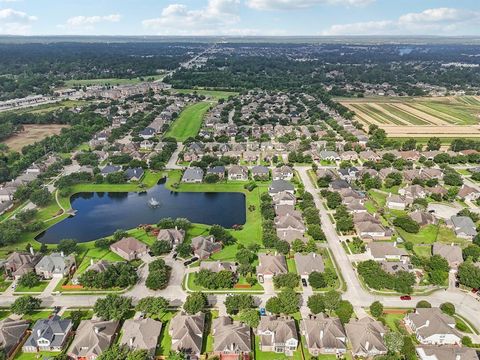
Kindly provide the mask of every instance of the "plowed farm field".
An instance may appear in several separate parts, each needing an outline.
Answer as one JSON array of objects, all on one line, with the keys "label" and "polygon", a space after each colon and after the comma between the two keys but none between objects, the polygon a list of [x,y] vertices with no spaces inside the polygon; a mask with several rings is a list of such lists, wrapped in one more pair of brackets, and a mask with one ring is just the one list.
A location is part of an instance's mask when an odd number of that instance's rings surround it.
[{"label": "plowed farm field", "polygon": [[407,137],[424,138],[434,136],[443,138],[468,137],[480,137],[480,96],[465,96],[461,97],[417,98],[399,98],[377,97],[357,99],[338,99],[341,103],[356,113],[357,120],[366,125],[374,124],[385,130],[390,137]]}]

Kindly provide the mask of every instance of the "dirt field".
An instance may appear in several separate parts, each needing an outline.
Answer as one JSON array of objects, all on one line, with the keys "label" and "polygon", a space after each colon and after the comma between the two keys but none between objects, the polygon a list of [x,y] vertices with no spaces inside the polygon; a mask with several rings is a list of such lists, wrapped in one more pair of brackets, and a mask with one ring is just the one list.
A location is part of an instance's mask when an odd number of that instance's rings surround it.
[{"label": "dirt field", "polygon": [[24,131],[13,136],[2,142],[8,146],[12,150],[16,151],[20,151],[24,146],[32,144],[41,140],[49,136],[59,134],[64,127],[68,127],[68,125],[50,124],[43,125],[24,125]]},{"label": "dirt field", "polygon": [[367,125],[375,124],[386,131],[390,137],[426,137],[433,136],[454,138],[455,137],[480,137],[480,96],[464,96],[462,97],[414,98],[399,98],[377,97],[357,99],[338,99],[342,104],[355,111],[357,120]]}]

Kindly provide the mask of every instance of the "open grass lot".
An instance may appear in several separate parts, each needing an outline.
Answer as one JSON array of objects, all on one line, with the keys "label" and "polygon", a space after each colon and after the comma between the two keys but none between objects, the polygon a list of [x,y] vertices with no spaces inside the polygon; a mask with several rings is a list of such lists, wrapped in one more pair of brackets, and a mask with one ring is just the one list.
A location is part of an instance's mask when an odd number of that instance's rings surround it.
[{"label": "open grass lot", "polygon": [[23,131],[12,136],[2,142],[8,146],[11,150],[16,151],[21,151],[22,148],[28,145],[32,144],[52,135],[58,135],[64,127],[68,127],[68,125],[52,124],[29,124],[25,125]]},{"label": "open grass lot", "polygon": [[225,91],[217,90],[195,89],[172,89],[172,92],[177,93],[190,94],[194,93],[208,97],[211,97],[217,100],[222,99],[226,99],[230,96],[234,96],[238,94],[238,92]]},{"label": "open grass lot", "polygon": [[44,319],[49,317],[52,313],[52,311],[48,310],[40,310],[38,311],[33,311],[32,313],[23,315],[22,319],[31,321],[33,323],[40,319]]},{"label": "open grass lot", "polygon": [[170,352],[172,339],[168,331],[170,321],[174,316],[176,312],[167,312],[158,317],[153,317],[154,319],[162,322],[162,327],[160,335],[159,344],[157,348],[156,355],[159,356],[164,356],[169,355]]},{"label": "open grass lot", "polygon": [[211,102],[200,102],[193,105],[188,106],[182,111],[177,119],[173,123],[170,128],[165,135],[165,137],[172,137],[180,141],[184,141],[190,137],[195,137],[198,133],[202,124],[205,113],[209,110],[210,106],[212,105]]},{"label": "open grass lot", "polygon": [[12,281],[6,280],[2,278],[1,280],[0,278],[0,293],[4,292],[12,283]]},{"label": "open grass lot", "polygon": [[[188,184],[180,183],[181,175],[181,171],[175,170],[169,172],[166,187],[173,191],[190,192],[240,192],[246,195],[246,222],[242,230],[231,230],[232,235],[237,238],[238,242],[244,245],[255,243],[261,245],[262,231],[262,218],[260,212],[260,197],[262,193],[268,191],[268,187],[267,183],[258,183],[257,188],[250,192],[244,189],[245,182],[223,182],[215,184]],[[212,260],[234,260],[238,245],[234,244],[226,247],[212,256]],[[250,205],[254,211],[249,210]],[[179,184],[177,187],[175,184]]]},{"label": "open grass lot", "polygon": [[119,85],[132,85],[147,81],[157,80],[163,78],[164,75],[150,75],[152,76],[147,76],[140,78],[139,77],[130,79],[126,78],[109,78],[93,79],[71,80],[65,81],[65,87],[87,86],[100,85],[110,86]]},{"label": "open grass lot", "polygon": [[370,97],[358,99],[340,99],[341,103],[356,112],[356,119],[366,125],[375,124],[384,129],[390,137],[406,138],[411,137],[420,138],[434,135],[443,138],[461,137],[470,138],[480,137],[480,104],[479,97],[469,96],[462,97],[440,97],[436,98],[424,97],[405,98],[377,97]]},{"label": "open grass lot", "polygon": [[44,351],[36,353],[25,353],[21,351],[20,350],[14,358],[16,360],[32,360],[53,358],[55,356],[60,354],[60,352],[48,352]]}]

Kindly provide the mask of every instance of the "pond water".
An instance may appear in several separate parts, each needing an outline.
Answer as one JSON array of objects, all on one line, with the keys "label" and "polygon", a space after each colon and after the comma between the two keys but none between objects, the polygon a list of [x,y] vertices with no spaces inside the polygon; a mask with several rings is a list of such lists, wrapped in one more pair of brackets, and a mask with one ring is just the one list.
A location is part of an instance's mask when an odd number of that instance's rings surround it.
[{"label": "pond water", "polygon": [[[72,208],[76,210],[76,215],[68,218],[54,225],[38,236],[37,240],[43,243],[53,244],[67,238],[74,239],[78,242],[87,242],[111,235],[118,229],[129,229],[134,228],[141,224],[155,224],[161,219],[166,217],[177,218],[188,218],[191,222],[210,225],[217,224],[229,229],[236,224],[244,224],[246,220],[246,204],[245,195],[241,193],[174,192],[165,188],[165,179],[162,179],[156,186],[143,193],[130,192],[118,193],[99,192],[91,193],[79,193],[72,196],[71,201]],[[159,202],[159,207],[150,207],[149,202],[152,198]]]}]

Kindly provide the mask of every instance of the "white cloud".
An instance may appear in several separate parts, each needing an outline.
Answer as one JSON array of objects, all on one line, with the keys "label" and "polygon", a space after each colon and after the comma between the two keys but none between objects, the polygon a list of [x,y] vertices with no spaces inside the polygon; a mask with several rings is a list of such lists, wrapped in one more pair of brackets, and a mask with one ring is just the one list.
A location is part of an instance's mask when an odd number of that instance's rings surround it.
[{"label": "white cloud", "polygon": [[463,28],[474,26],[480,21],[480,12],[468,10],[451,8],[433,8],[417,13],[408,13],[395,20],[385,20],[333,25],[321,34],[324,35],[410,35],[414,34],[427,35],[453,35]]},{"label": "white cloud", "polygon": [[[192,9],[183,4],[171,4],[164,8],[159,17],[143,20],[142,24],[145,29],[152,31],[159,35],[201,35],[236,34],[241,30],[230,28],[241,20],[238,16],[240,0],[209,0],[205,7],[198,9]],[[245,33],[250,33],[252,30],[245,29]]]},{"label": "white cloud", "polygon": [[0,3],[9,3],[18,2],[22,0],[0,0]]},{"label": "white cloud", "polygon": [[67,27],[80,27],[93,28],[93,25],[101,23],[112,22],[117,22],[121,20],[121,15],[117,14],[110,14],[112,15],[100,16],[77,16],[67,19],[66,24]]},{"label": "white cloud", "polygon": [[246,0],[246,4],[251,8],[259,10],[276,10],[299,9],[312,7],[318,5],[333,5],[356,6],[363,6],[371,3],[376,0]]},{"label": "white cloud", "polygon": [[29,33],[31,28],[31,24],[38,19],[36,16],[28,15],[27,13],[9,8],[4,9],[0,9],[0,34],[6,34],[25,35]]}]

